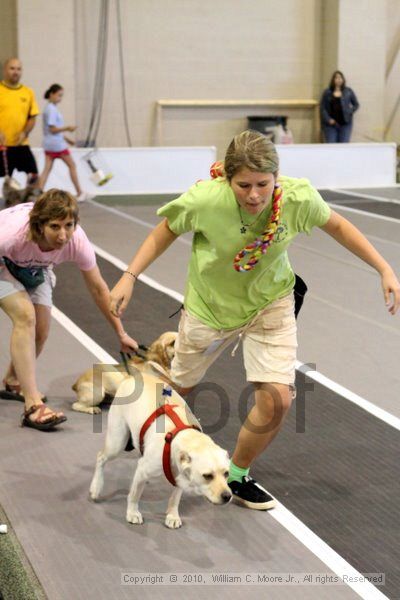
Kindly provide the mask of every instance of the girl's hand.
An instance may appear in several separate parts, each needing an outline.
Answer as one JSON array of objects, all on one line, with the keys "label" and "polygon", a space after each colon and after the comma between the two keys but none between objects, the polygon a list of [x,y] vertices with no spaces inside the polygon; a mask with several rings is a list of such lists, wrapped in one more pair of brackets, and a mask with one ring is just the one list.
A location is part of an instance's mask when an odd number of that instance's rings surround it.
[{"label": "girl's hand", "polygon": [[385,300],[385,303],[388,308],[389,312],[394,315],[398,309],[400,305],[400,282],[392,271],[388,271],[383,274],[381,282]]},{"label": "girl's hand", "polygon": [[110,312],[116,317],[121,317],[125,310],[129,302],[132,295],[134,283],[134,279],[127,275],[123,275],[119,281],[110,292]]},{"label": "girl's hand", "polygon": [[66,129],[66,131],[73,132],[77,129],[77,126],[67,126]]}]

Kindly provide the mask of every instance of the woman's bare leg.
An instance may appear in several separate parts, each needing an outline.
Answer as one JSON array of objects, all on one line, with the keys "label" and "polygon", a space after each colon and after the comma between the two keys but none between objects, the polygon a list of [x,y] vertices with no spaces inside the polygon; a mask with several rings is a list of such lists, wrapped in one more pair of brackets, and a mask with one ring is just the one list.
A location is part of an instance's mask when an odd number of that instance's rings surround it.
[{"label": "woman's bare leg", "polygon": [[[14,371],[21,386],[21,390],[25,400],[25,409],[27,410],[33,406],[42,404],[42,396],[37,387],[35,366],[36,368],[36,347],[35,343],[36,333],[36,316],[34,307],[29,297],[26,292],[18,292],[0,300],[0,306],[12,321],[13,327],[10,346],[12,363],[14,366]],[[34,422],[35,418],[35,412],[30,417]],[[51,409],[47,409],[48,415],[52,414]],[[64,413],[55,413],[60,417]],[[45,420],[47,415],[45,413],[42,420]]]},{"label": "woman's bare leg", "polygon": [[42,173],[39,178],[39,188],[43,190],[47,181],[49,175],[52,169],[54,159],[50,157],[47,155],[45,155],[45,164],[44,169]]},{"label": "woman's bare leg", "polygon": [[[50,307],[43,305],[34,305],[36,319],[35,336],[35,346],[36,358],[40,355],[48,336],[50,327],[51,317],[51,311]],[[12,360],[4,377],[4,380],[11,385],[18,385],[19,383]]]},{"label": "woman's bare leg", "polygon": [[64,155],[60,157],[64,162],[65,162],[69,169],[71,179],[74,186],[76,190],[77,195],[79,196],[82,192],[82,190],[80,186],[75,163],[71,155]]}]

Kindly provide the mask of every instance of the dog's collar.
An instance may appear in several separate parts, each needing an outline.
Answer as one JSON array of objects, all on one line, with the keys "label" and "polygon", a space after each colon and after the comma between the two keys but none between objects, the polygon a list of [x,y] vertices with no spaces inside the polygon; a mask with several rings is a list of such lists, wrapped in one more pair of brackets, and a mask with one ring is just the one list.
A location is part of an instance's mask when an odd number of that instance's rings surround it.
[{"label": "dog's collar", "polygon": [[142,426],[139,437],[140,449],[142,455],[144,451],[144,436],[151,424],[160,416],[164,414],[170,418],[176,427],[171,431],[167,432],[165,436],[165,443],[163,453],[163,468],[165,476],[172,485],[176,486],[176,482],[171,470],[171,444],[176,435],[180,432],[187,429],[192,429],[201,430],[195,425],[189,425],[184,423],[179,417],[174,410],[175,407],[180,406],[175,404],[164,404],[152,413]]}]

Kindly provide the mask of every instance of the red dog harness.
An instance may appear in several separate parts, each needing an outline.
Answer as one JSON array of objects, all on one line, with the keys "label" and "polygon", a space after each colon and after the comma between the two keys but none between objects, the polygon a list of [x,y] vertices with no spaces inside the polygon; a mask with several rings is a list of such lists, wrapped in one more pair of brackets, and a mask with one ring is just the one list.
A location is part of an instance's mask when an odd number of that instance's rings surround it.
[{"label": "red dog harness", "polygon": [[155,420],[160,416],[164,414],[172,420],[176,428],[166,433],[165,438],[165,443],[163,453],[163,467],[165,476],[172,485],[177,486],[171,469],[171,444],[176,435],[181,431],[188,429],[195,429],[201,432],[201,430],[198,426],[185,424],[174,411],[174,408],[180,405],[175,404],[164,404],[152,413],[142,426],[139,437],[140,451],[142,455],[144,451],[144,437],[148,429]]}]

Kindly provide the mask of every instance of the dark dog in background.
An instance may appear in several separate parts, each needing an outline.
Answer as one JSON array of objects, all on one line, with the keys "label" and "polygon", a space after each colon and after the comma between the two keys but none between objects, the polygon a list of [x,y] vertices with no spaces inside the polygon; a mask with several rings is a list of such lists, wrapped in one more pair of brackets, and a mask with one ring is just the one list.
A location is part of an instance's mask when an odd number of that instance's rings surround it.
[{"label": "dark dog in background", "polygon": [[5,209],[21,203],[31,202],[34,201],[41,192],[37,187],[37,179],[32,180],[28,180],[25,188],[21,188],[18,182],[10,176],[5,176],[2,189],[2,194],[4,199]]}]

